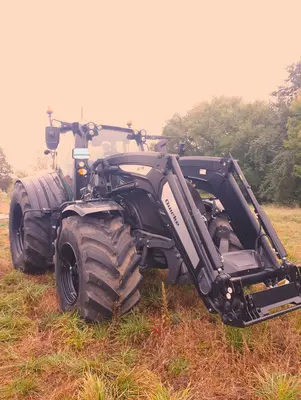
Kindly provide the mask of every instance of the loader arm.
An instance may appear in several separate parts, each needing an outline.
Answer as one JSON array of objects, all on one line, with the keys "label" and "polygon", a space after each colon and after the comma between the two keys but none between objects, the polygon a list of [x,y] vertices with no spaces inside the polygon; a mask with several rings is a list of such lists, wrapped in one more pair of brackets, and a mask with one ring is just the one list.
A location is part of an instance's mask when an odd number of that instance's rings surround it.
[{"label": "loader arm", "polygon": [[[139,240],[146,245],[142,250],[142,255],[147,251],[153,232],[143,230],[145,215],[152,211],[161,222],[163,235],[156,238],[159,248],[164,241],[172,240],[175,245],[177,257],[182,267],[187,269],[195,286],[209,311],[219,313],[224,323],[235,326],[244,327],[296,309],[301,307],[300,289],[301,285],[299,268],[286,261],[284,248],[271,225],[258,204],[254,201],[259,222],[253,214],[234,177],[235,173],[243,176],[232,159],[195,157],[184,157],[180,159],[174,155],[151,152],[111,155],[104,160],[104,172],[107,178],[116,176],[117,183],[109,195],[115,202],[132,202],[134,208],[135,199],[145,192],[145,209],[137,208],[136,213],[140,219]],[[185,177],[197,183],[197,187],[215,194],[221,201],[230,217],[233,228],[243,245],[243,250],[235,252],[222,254],[216,247],[209,232],[208,222],[196,206],[189,189]],[[270,288],[250,294],[244,294],[244,286],[262,282]],[[292,307],[272,313],[274,308],[288,305]],[[279,261],[269,243],[275,248]],[[261,228],[266,232],[262,236]],[[143,242],[143,235],[148,238]],[[174,265],[167,265],[170,270]]]}]

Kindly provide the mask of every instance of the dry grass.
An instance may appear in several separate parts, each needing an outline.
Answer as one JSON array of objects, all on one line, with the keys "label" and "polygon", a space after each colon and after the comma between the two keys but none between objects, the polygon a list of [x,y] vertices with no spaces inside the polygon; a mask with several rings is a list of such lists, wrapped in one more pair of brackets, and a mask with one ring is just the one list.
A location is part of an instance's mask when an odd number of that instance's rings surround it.
[{"label": "dry grass", "polygon": [[[12,270],[9,258],[7,231],[7,221],[1,221],[0,229],[0,399],[98,400],[129,399],[164,400],[262,399],[295,400],[300,399],[301,345],[301,313],[296,312],[257,326],[242,330],[225,327],[218,317],[209,315],[191,286],[176,287],[162,284],[165,274],[160,272],[147,274],[143,289],[143,299],[134,312],[114,323],[87,324],[80,320],[77,315],[59,314],[55,294],[55,284],[52,274],[36,277],[27,276]],[[294,261],[301,261],[301,210],[271,207],[265,207]]]}]

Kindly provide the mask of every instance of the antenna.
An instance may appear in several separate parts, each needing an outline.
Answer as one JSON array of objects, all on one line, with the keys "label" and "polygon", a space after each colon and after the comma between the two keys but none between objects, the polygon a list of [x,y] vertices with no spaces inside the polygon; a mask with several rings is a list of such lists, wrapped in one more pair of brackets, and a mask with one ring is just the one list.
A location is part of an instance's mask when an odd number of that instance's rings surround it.
[{"label": "antenna", "polygon": [[83,121],[83,106],[81,106],[81,121]]}]

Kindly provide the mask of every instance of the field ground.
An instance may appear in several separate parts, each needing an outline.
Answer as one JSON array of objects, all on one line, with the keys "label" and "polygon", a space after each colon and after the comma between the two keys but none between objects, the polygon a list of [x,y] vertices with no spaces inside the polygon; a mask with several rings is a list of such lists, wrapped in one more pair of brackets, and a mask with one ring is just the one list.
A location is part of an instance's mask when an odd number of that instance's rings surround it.
[{"label": "field ground", "polygon": [[[75,315],[59,313],[56,301],[54,280],[52,273],[42,276],[27,276],[13,270],[10,262],[7,220],[0,222],[0,399],[94,400],[133,399],[166,400],[252,399],[291,400],[301,399],[301,312],[296,312],[244,330],[240,330],[224,326],[218,317],[209,315],[191,286],[174,287],[162,284],[162,275],[156,273],[146,276],[142,292],[142,301],[135,311],[125,317],[110,323],[86,324]],[[268,206],[266,210],[294,261],[301,261],[301,209],[280,208]],[[1,198],[0,214],[8,211],[8,200]]]}]

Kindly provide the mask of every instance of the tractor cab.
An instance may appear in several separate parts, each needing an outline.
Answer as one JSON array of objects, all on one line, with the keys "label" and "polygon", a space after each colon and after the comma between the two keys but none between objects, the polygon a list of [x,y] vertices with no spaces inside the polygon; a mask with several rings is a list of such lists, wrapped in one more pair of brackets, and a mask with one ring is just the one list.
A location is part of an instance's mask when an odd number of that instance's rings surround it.
[{"label": "tractor cab", "polygon": [[64,181],[72,191],[73,195],[73,199],[77,200],[81,198],[81,189],[88,185],[90,177],[91,167],[95,161],[115,154],[134,153],[148,150],[146,143],[147,140],[161,140],[158,144],[162,152],[166,151],[166,140],[171,138],[159,135],[148,135],[145,130],[134,130],[129,122],[126,127],[98,124],[91,122],[84,124],[76,122],[71,123],[54,119],[52,117],[52,111],[48,109],[49,125],[46,129],[45,135],[47,148],[44,154],[51,154],[53,162],[53,168],[59,172]]},{"label": "tractor cab", "polygon": [[119,153],[125,153],[141,151],[141,149],[138,145],[136,141],[128,139],[130,129],[106,125],[102,125],[102,129],[98,133],[98,134],[92,137],[88,144],[89,153],[90,159],[90,164],[97,160],[97,159],[107,157],[107,156]]},{"label": "tractor cab", "polygon": [[117,153],[123,153],[143,151],[143,145],[137,140],[132,140],[141,136],[130,127],[122,127],[107,125],[99,125],[93,122],[82,124],[75,122],[71,123],[54,119],[52,117],[52,111],[48,109],[49,125],[46,129],[45,136],[47,148],[44,154],[50,154],[52,158],[52,163],[53,169],[58,171],[64,182],[72,192],[72,198],[76,200],[81,199],[81,189],[87,186],[90,176],[91,166],[95,161]]}]

